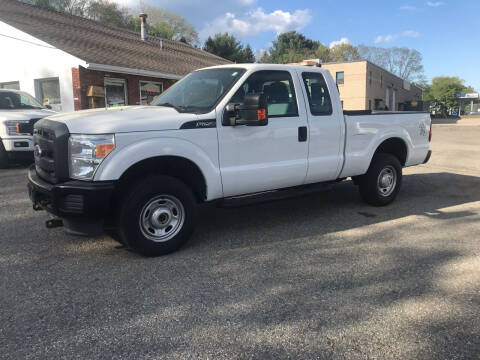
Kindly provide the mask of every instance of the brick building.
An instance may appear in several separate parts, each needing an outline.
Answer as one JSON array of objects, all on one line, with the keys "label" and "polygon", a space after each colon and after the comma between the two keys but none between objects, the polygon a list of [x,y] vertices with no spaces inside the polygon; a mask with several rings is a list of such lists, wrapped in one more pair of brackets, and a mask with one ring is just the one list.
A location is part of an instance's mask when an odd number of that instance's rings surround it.
[{"label": "brick building", "polygon": [[2,53],[0,72],[0,88],[11,88],[24,90],[32,94],[40,101],[58,111],[68,111],[109,106],[147,104],[152,98],[166,89],[173,83],[195,69],[229,63],[229,61],[184,43],[150,36],[142,40],[140,34],[132,31],[108,26],[94,21],[49,10],[11,0],[3,0],[0,9],[0,46]]}]

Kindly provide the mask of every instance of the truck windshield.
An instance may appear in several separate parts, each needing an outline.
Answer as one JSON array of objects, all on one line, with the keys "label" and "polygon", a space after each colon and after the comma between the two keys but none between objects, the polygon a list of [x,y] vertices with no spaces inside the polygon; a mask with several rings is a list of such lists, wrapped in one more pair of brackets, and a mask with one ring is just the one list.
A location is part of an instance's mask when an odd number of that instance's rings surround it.
[{"label": "truck windshield", "polygon": [[0,91],[0,109],[5,110],[31,109],[42,109],[44,108],[37,100],[27,93],[19,91]]},{"label": "truck windshield", "polygon": [[187,112],[200,114],[209,112],[223,97],[245,72],[244,68],[216,68],[196,71],[188,75],[180,81],[173,85],[166,91],[152,101],[152,105],[173,107],[180,112]]}]

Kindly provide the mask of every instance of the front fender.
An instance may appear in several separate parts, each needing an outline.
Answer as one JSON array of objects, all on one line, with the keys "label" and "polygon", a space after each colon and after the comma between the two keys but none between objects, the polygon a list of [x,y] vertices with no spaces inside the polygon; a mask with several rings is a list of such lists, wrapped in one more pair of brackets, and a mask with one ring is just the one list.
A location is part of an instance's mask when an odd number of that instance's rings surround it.
[{"label": "front fender", "polygon": [[219,168],[215,161],[218,156],[213,159],[200,147],[184,139],[172,137],[158,137],[154,138],[142,139],[124,146],[121,146],[108,155],[106,159],[101,163],[94,176],[94,181],[105,181],[118,180],[125,171],[135,164],[143,160],[154,157],[165,156],[175,156],[182,157],[195,163],[203,174],[207,185],[207,200],[219,198],[223,195],[220,172]]}]

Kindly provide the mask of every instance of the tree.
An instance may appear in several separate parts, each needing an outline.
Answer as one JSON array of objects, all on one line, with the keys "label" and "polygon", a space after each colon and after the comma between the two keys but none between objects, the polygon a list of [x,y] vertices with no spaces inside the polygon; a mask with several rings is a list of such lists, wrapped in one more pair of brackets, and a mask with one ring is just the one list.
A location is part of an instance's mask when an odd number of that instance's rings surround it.
[{"label": "tree", "polygon": [[315,56],[319,59],[320,59],[322,63],[325,63],[335,61],[331,53],[330,48],[322,44],[319,44],[319,45],[315,52]]},{"label": "tree", "polygon": [[119,27],[130,27],[133,22],[133,17],[128,14],[128,9],[124,8],[120,8],[118,4],[107,0],[92,0],[88,5],[85,11],[85,14],[87,18],[109,25]]},{"label": "tree", "polygon": [[455,94],[473,92],[472,88],[465,85],[463,80],[457,77],[436,77],[432,79],[432,84],[426,87],[424,90],[423,100],[431,102],[432,107],[438,108],[445,116],[449,110],[458,106],[458,100]]},{"label": "tree", "polygon": [[403,79],[413,82],[415,81],[420,82],[423,78],[423,74],[422,55],[417,50],[404,47],[400,48],[396,47],[388,48],[384,48],[359,45],[358,50],[360,57],[382,67]]},{"label": "tree", "polygon": [[244,48],[239,40],[237,40],[234,36],[227,33],[222,34],[215,34],[213,38],[209,37],[206,41],[203,48],[206,51],[234,62],[241,63],[250,63],[255,61],[254,54],[249,44]]},{"label": "tree", "polygon": [[329,49],[330,51],[330,56],[333,60],[338,62],[349,61],[360,60],[361,58],[359,54],[358,48],[348,43],[342,43],[336,45]]},{"label": "tree", "polygon": [[249,44],[247,44],[243,50],[243,59],[242,63],[254,63],[255,61],[255,57],[254,53],[251,48]]},{"label": "tree", "polygon": [[179,15],[163,9],[142,4],[141,7],[141,12],[148,14],[147,23],[148,27],[147,32],[153,35],[179,41],[183,38],[185,42],[193,45],[198,44],[198,33],[184,18]]},{"label": "tree", "polygon": [[335,61],[349,61],[361,59],[357,47],[347,43],[341,43],[330,48],[315,40],[310,39],[295,31],[291,31],[279,35],[270,48],[269,53],[262,58],[260,62],[283,63],[299,62],[306,59],[313,58],[319,58],[323,63]]},{"label": "tree", "polygon": [[315,52],[319,46],[320,42],[309,39],[302,34],[295,31],[290,31],[278,35],[276,40],[273,43],[269,50],[269,53],[262,58],[260,62],[279,63],[298,62],[307,58],[315,57]]},{"label": "tree", "polygon": [[[23,0],[24,2],[70,14],[83,17],[102,22],[107,25],[130,29],[139,32],[140,30],[140,20],[130,8],[121,7],[116,3],[111,0]],[[198,34],[194,28],[188,24],[186,20],[180,16],[163,9],[141,5],[142,12],[148,13],[147,30],[148,34],[168,39],[177,40],[192,44],[198,43]]]}]

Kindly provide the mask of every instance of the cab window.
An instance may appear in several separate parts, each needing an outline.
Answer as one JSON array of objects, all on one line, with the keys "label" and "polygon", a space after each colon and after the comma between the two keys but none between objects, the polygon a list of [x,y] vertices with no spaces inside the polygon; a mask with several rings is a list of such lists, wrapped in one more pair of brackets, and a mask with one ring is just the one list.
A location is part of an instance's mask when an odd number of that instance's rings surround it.
[{"label": "cab window", "polygon": [[306,90],[309,103],[310,109],[311,114],[316,116],[327,115],[332,115],[332,108],[330,96],[328,90],[326,83],[322,74],[313,72],[311,73],[302,73],[303,82]]},{"label": "cab window", "polygon": [[268,70],[264,71],[259,71],[252,74],[237,91],[231,99],[230,103],[242,104],[245,95],[249,94],[262,93],[266,96],[268,105],[268,115],[270,118],[275,117],[287,117],[298,116],[298,110],[293,81],[290,72],[286,71],[273,71]]}]

